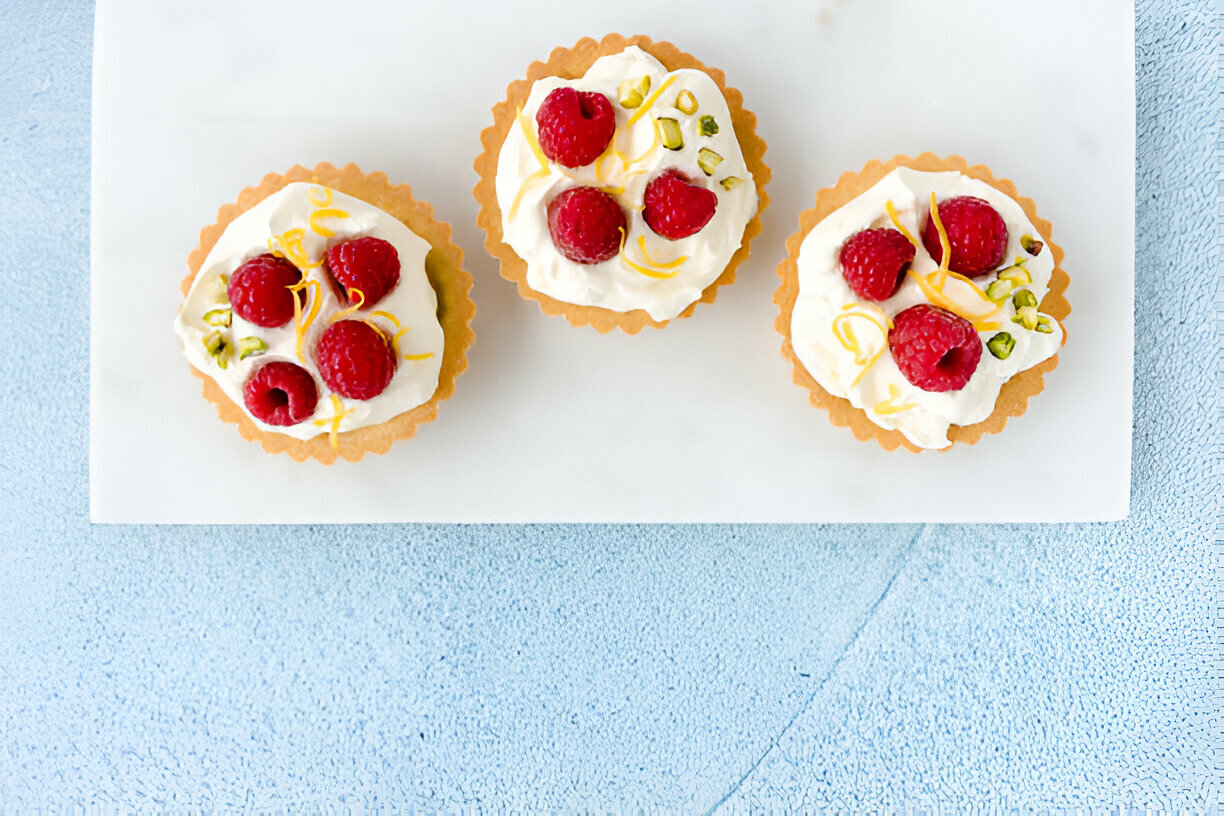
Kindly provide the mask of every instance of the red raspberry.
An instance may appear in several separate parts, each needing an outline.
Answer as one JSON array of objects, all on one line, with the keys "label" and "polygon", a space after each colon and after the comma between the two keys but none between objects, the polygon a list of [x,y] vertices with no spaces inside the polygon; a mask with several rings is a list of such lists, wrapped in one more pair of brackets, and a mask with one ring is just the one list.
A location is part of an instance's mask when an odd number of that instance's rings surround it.
[{"label": "red raspberry", "polygon": [[650,181],[645,191],[644,200],[643,218],[653,231],[667,239],[676,240],[690,236],[702,229],[714,216],[717,204],[717,196],[713,191],[697,185],[690,184],[687,175],[672,167]]},{"label": "red raspberry", "polygon": [[365,400],[374,398],[386,388],[395,373],[396,361],[395,355],[384,335],[369,325],[359,320],[341,320],[329,326],[316,345],[315,356],[321,376],[330,389],[341,396],[352,399]]},{"label": "red raspberry", "polygon": [[287,259],[264,253],[245,262],[231,275],[228,287],[228,296],[234,312],[241,318],[264,328],[275,328],[285,325],[293,318],[295,294],[287,288],[298,283],[302,276],[300,271]]},{"label": "red raspberry", "polygon": [[[1008,230],[1001,216],[988,202],[976,197],[961,196],[944,200],[938,204],[938,214],[947,234],[951,250],[950,270],[971,277],[979,276],[996,268],[1003,260],[1008,238]],[[936,263],[940,263],[943,256],[938,231],[932,218],[928,218],[921,235],[924,246]]]},{"label": "red raspberry", "polygon": [[593,187],[577,187],[565,190],[550,202],[547,209],[549,230],[555,247],[569,260],[582,264],[595,264],[609,259],[618,255],[622,234],[628,229],[624,212],[613,197]]},{"label": "red raspberry", "polygon": [[273,361],[262,365],[244,384],[244,402],[250,413],[263,422],[271,425],[286,426],[298,424],[313,415],[318,399],[316,384],[311,374],[299,365],[284,361]]},{"label": "red raspberry", "polygon": [[879,228],[863,230],[851,236],[843,246],[840,255],[843,276],[853,291],[861,297],[874,301],[883,301],[895,294],[900,285],[906,270],[915,256],[915,247],[896,229]]},{"label": "red raspberry", "polygon": [[345,241],[330,248],[326,254],[327,265],[331,273],[344,288],[349,301],[356,301],[348,290],[359,289],[364,297],[363,308],[372,307],[397,285],[400,275],[400,264],[396,247],[384,240],[370,235]]},{"label": "red raspberry", "polygon": [[571,87],[560,87],[550,93],[537,111],[538,140],[543,153],[552,161],[573,168],[584,166],[595,160],[607,147],[613,137],[615,129],[615,115],[610,101],[602,94],[594,92],[579,92]]},{"label": "red raspberry", "polygon": [[960,390],[967,384],[979,364],[982,352],[982,343],[976,331],[970,322],[952,312],[924,303],[905,309],[894,317],[894,327],[889,334],[889,346],[895,362],[906,380],[925,391],[938,392]]}]

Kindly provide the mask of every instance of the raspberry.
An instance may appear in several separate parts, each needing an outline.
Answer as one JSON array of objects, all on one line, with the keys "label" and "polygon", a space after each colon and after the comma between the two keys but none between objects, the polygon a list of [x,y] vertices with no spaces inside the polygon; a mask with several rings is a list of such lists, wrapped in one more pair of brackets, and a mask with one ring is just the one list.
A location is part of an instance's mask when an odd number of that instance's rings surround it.
[{"label": "raspberry", "polygon": [[299,365],[284,361],[274,361],[262,365],[244,384],[244,402],[251,414],[266,424],[280,426],[288,426],[298,424],[313,415],[318,399],[316,384],[311,374]]},{"label": "raspberry", "polygon": [[853,291],[863,298],[874,301],[885,300],[895,294],[900,285],[907,268],[915,256],[915,248],[898,230],[884,228],[862,230],[851,236],[843,246],[840,255],[843,276]]},{"label": "raspberry", "polygon": [[[947,234],[951,250],[950,270],[971,277],[982,275],[996,268],[1003,260],[1008,238],[1008,230],[1001,216],[988,202],[976,197],[961,196],[944,200],[938,204],[938,214]],[[936,263],[942,262],[942,249],[934,219],[929,217],[922,231],[922,243]]]},{"label": "raspberry", "polygon": [[393,245],[382,239],[370,236],[366,236],[345,241],[330,248],[326,254],[327,265],[331,273],[344,288],[349,301],[355,300],[348,290],[359,289],[364,297],[363,308],[369,308],[378,302],[397,285],[400,275],[400,264],[397,251]]},{"label": "raspberry", "polygon": [[894,317],[894,327],[889,334],[889,348],[902,375],[912,384],[926,391],[939,392],[960,390],[967,384],[977,367],[982,353],[982,343],[972,324],[963,318],[943,309],[923,303],[904,310]]},{"label": "raspberry", "polygon": [[713,217],[717,204],[717,196],[713,191],[689,183],[688,176],[672,167],[650,181],[644,193],[643,219],[654,232],[667,239],[676,240],[690,236],[702,229]]},{"label": "raspberry", "polygon": [[577,187],[565,190],[550,202],[547,209],[549,229],[554,245],[569,260],[582,264],[598,263],[616,256],[619,251],[622,233],[628,230],[624,212],[613,197],[593,187]]},{"label": "raspberry", "polygon": [[293,318],[295,294],[287,289],[301,280],[301,272],[287,259],[268,254],[264,254],[244,262],[231,276],[228,285],[228,296],[234,312],[243,319],[264,328],[275,328],[285,325]]},{"label": "raspberry", "polygon": [[570,86],[554,89],[537,110],[538,140],[543,153],[552,161],[573,168],[584,166],[595,160],[606,148],[612,139],[615,131],[615,115],[610,101],[603,94],[592,92],[579,92]]},{"label": "raspberry", "polygon": [[315,356],[321,376],[330,389],[341,396],[352,399],[365,400],[374,398],[386,388],[395,372],[396,358],[387,340],[380,332],[364,322],[356,320],[341,320],[329,326],[323,333],[315,348]]}]

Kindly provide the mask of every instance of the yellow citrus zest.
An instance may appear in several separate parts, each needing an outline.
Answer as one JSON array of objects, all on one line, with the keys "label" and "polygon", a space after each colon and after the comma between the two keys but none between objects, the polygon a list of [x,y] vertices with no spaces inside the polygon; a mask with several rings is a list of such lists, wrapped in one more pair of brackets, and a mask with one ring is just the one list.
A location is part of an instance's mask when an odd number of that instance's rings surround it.
[{"label": "yellow citrus zest", "polygon": [[902,412],[916,407],[916,403],[909,403],[897,404],[896,401],[900,396],[900,390],[896,384],[888,383],[889,397],[875,404],[873,407],[874,412],[881,415],[887,415]]},{"label": "yellow citrus zest", "polygon": [[336,394],[332,393],[330,396],[333,407],[333,417],[314,420],[315,425],[321,427],[325,425],[330,425],[329,432],[329,446],[334,449],[338,448],[338,438],[339,426],[343,418],[354,412],[353,409],[346,409]]},{"label": "yellow citrus zest", "polygon": [[660,141],[659,128],[657,121],[652,119],[653,138],[651,144],[639,155],[632,159],[627,158],[624,154],[619,151],[614,149],[612,152],[621,160],[623,173],[627,173],[632,166],[646,159],[657,147]]},{"label": "yellow citrus zest", "polygon": [[387,320],[393,324],[396,329],[399,329],[401,324],[397,317],[393,314],[389,312],[380,310],[370,312],[370,317],[379,317]]},{"label": "yellow citrus zest", "polygon": [[[329,324],[345,318],[353,314],[362,308],[365,298],[364,293],[359,289],[351,288],[347,290],[350,302],[350,306],[336,312],[327,319]],[[353,302],[355,297],[357,302]]]},{"label": "yellow citrus zest", "polygon": [[[648,277],[659,279],[668,279],[673,277],[678,274],[679,270],[668,272],[642,265],[628,258],[624,251],[626,240],[626,234],[624,228],[618,228],[621,235],[618,255],[622,263],[628,268]],[[683,257],[681,263],[688,259]]]},{"label": "yellow citrus zest", "polygon": [[317,209],[310,214],[309,223],[312,230],[323,237],[331,237],[335,234],[333,230],[324,226],[320,223],[323,219],[330,218],[344,219],[349,217],[349,213],[343,210],[328,207]]},{"label": "yellow citrus zest", "polygon": [[309,259],[303,244],[305,231],[300,228],[292,228],[279,235],[274,235],[268,238],[267,245],[271,253],[276,256],[287,259],[301,270],[306,270],[319,267],[322,263],[322,257],[312,263]]},{"label": "yellow citrus zest", "polygon": [[[864,312],[846,312],[844,309],[842,314],[837,315],[832,322],[832,332],[840,344],[854,355],[855,364],[862,367],[851,385],[855,387],[864,375],[880,357],[887,346],[888,330],[887,325],[873,314]],[[880,332],[882,341],[874,351],[863,349],[849,322],[856,318],[866,321]]]},{"label": "yellow citrus zest", "polygon": [[547,177],[549,174],[549,169],[543,169],[532,172],[522,183],[513,201],[507,217],[511,220],[515,217],[523,196],[527,189],[536,181]]},{"label": "yellow citrus zest", "polygon": [[949,270],[951,252],[947,232],[939,216],[936,195],[933,190],[930,195],[930,216],[936,227],[938,233],[941,249],[941,258],[936,285],[941,291]]},{"label": "yellow citrus zest", "polygon": [[[332,199],[332,191],[330,188],[319,186],[310,189],[307,194],[309,201],[317,207],[321,208],[330,206]],[[316,192],[320,192],[320,196],[316,199]]]},{"label": "yellow citrus zest", "polygon": [[664,81],[647,99],[634,113],[628,120],[627,125],[631,126],[649,110],[661,95],[676,79],[677,75],[673,74]]},{"label": "yellow citrus zest", "polygon": [[921,244],[918,239],[903,226],[900,222],[893,204],[889,199],[885,205],[886,212],[895,228],[908,240],[913,244],[916,250],[921,249]]},{"label": "yellow citrus zest", "polygon": [[[304,276],[298,284],[286,288],[295,293],[294,301],[295,347],[297,356],[300,362],[305,362],[302,350],[302,345],[305,333],[313,323],[319,312],[322,293],[322,286],[317,280],[309,279]],[[302,313],[300,297],[295,296],[297,292],[303,289],[309,289],[307,297],[311,303],[304,320]]]},{"label": "yellow citrus zest", "polygon": [[543,153],[536,136],[527,122],[520,106],[516,113],[516,118],[520,128],[532,152],[543,170],[547,171],[549,166],[549,162]]},{"label": "yellow citrus zest", "polygon": [[851,302],[842,306],[842,311],[848,311],[852,309],[861,309],[874,312],[887,326],[891,330],[894,326],[893,319],[886,314],[880,307],[870,303],[855,303]]},{"label": "yellow citrus zest", "polygon": [[645,235],[639,235],[638,244],[645,262],[654,267],[665,270],[673,269],[681,265],[687,261],[688,256],[681,256],[674,260],[668,262],[656,261],[649,255],[646,248]]},{"label": "yellow citrus zest", "polygon": [[394,352],[397,357],[400,357],[399,346],[399,339],[410,330],[410,327],[399,328],[399,324],[396,322],[397,332],[391,337],[391,344]]}]

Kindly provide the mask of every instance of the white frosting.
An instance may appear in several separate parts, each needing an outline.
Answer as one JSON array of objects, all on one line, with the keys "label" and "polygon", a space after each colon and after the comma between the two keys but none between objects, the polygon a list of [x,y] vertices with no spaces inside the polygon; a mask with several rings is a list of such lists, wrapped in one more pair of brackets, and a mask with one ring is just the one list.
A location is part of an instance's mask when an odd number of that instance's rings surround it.
[{"label": "white frosting", "polygon": [[[673,152],[659,144],[641,161],[633,164],[627,175],[614,155],[603,162],[604,180],[598,179],[595,163],[574,170],[549,162],[548,176],[529,181],[512,219],[510,211],[522,185],[541,167],[518,123],[511,128],[499,155],[496,186],[504,239],[528,263],[527,282],[532,289],[568,303],[596,306],[622,312],[642,308],[655,320],[669,320],[701,297],[702,290],[718,278],[741,243],[745,226],[757,210],[756,190],[735,135],[727,104],[718,86],[706,73],[688,68],[668,73],[659,61],[635,46],[597,60],[580,80],[548,77],[535,82],[521,113],[535,134],[537,109],[552,90],[565,86],[602,93],[611,101],[618,125],[612,144],[629,160],[641,156],[655,139],[653,117],[675,118],[682,128],[684,147]],[[628,233],[624,254],[637,263],[644,263],[637,238],[644,235],[648,256],[661,263],[688,256],[672,278],[654,278],[628,267],[619,256],[597,264],[578,264],[563,257],[554,246],[547,226],[546,205],[564,189],[582,185],[601,187],[624,185],[624,191],[616,195],[628,217]],[[672,242],[657,235],[643,221],[640,210],[647,183],[663,170],[677,167],[694,183],[713,190],[719,198],[714,217],[701,231],[687,238]],[[627,127],[637,109],[625,110],[618,102],[618,86],[621,80],[649,75],[651,82],[647,100],[672,76],[676,77],[646,114]],[[712,176],[707,177],[697,164],[698,151],[704,146],[723,156]],[[673,107],[678,93],[687,89],[699,103],[695,113],[687,115]],[[720,130],[713,136],[701,136],[697,130],[702,115],[712,115]],[[732,190],[724,190],[718,182],[731,175],[744,180]]]},{"label": "white frosting", "polygon": [[[376,304],[350,316],[370,319],[393,336],[397,331],[388,319],[370,316],[371,310],[393,313],[408,331],[397,341],[401,355],[433,355],[423,360],[401,359],[387,389],[369,401],[339,398],[349,412],[337,427],[342,432],[384,422],[427,401],[436,390],[445,340],[436,315],[437,301],[423,266],[430,245],[393,216],[363,201],[315,184],[301,182],[290,184],[236,218],[223,233],[202,264],[173,324],[187,361],[217,382],[228,397],[245,411],[243,386],[255,370],[270,361],[283,360],[300,365],[314,376],[320,397],[313,417],[292,426],[269,426],[247,413],[261,430],[307,439],[330,431],[330,423],[316,424],[315,420],[330,420],[334,413],[331,395],[313,358],[313,348],[329,323],[327,318],[348,305],[338,301],[322,265],[307,270],[307,277],[320,283],[322,298],[318,315],[303,337],[301,360],[297,357],[295,322],[271,330],[249,323],[235,314],[228,330],[206,325],[201,316],[212,308],[228,305],[220,275],[230,276],[244,261],[269,252],[269,240],[295,229],[302,231],[301,245],[310,263],[318,262],[330,246],[358,236],[376,236],[394,245],[401,265],[400,280],[393,290]],[[204,348],[203,339],[219,329],[233,348],[226,368],[222,370]],[[237,341],[248,336],[259,337],[269,346],[265,354],[238,360]],[[333,233],[329,238],[312,227],[312,214],[321,209],[320,203],[348,214],[344,217],[315,217],[314,226]]]},{"label": "white frosting", "polygon": [[[1039,303],[1047,292],[1054,262],[1048,246],[1033,258],[1022,250],[1019,239],[1026,234],[1044,241],[1016,201],[987,184],[955,172],[925,172],[898,167],[877,184],[818,223],[803,240],[797,260],[799,293],[791,320],[792,344],[801,363],[828,393],[847,399],[880,426],[901,431],[913,444],[925,448],[948,447],[948,426],[981,422],[992,413],[1002,385],[1018,372],[1030,368],[1058,352],[1062,339],[1061,326],[1051,319],[1052,334],[1038,333],[1010,321],[1016,312],[1009,297],[998,315],[991,318],[1000,328],[978,331],[983,344],[981,361],[967,385],[959,391],[928,392],[911,385],[901,374],[887,348],[887,338],[866,319],[854,320],[851,326],[864,351],[884,350],[854,385],[863,368],[833,334],[832,324],[837,315],[870,313],[842,276],[839,258],[844,241],[862,229],[892,226],[884,206],[891,200],[901,223],[916,237],[926,219],[932,190],[940,201],[963,194],[985,199],[1000,213],[1009,230],[1004,265],[1023,257],[1034,282],[1018,287],[1031,290]],[[895,296],[877,304],[890,318],[913,304],[929,302],[916,282],[907,276]],[[996,359],[984,343],[1000,330],[1010,332],[1016,345],[1006,360]],[[939,268],[926,251],[919,247],[912,265],[913,272],[923,276]],[[890,384],[900,393],[888,405],[914,404],[909,410],[880,414],[874,407],[891,398]],[[993,273],[973,279],[982,290],[997,278]]]}]

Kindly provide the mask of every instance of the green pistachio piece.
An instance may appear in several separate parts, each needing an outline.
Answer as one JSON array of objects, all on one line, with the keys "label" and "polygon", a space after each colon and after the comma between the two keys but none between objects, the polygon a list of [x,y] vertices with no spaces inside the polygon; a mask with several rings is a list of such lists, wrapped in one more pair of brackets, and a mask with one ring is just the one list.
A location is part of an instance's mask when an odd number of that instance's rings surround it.
[{"label": "green pistachio piece", "polygon": [[1024,266],[1016,265],[1000,271],[997,279],[1009,281],[1015,286],[1021,286],[1033,283],[1031,275]]},{"label": "green pistachio piece", "polygon": [[1028,307],[1036,308],[1038,304],[1037,300],[1030,290],[1022,289],[1015,292],[1012,298],[1013,304],[1017,311],[1023,308]]},{"label": "green pistachio piece", "polygon": [[228,306],[224,307],[218,307],[205,312],[202,318],[203,322],[210,326],[226,328],[231,325],[232,317],[232,309]]},{"label": "green pistachio piece", "polygon": [[986,345],[991,354],[997,359],[1004,360],[1009,357],[1015,345],[1015,338],[1009,333],[1004,331],[994,335],[987,341]]},{"label": "green pistachio piece", "polygon": [[1018,309],[1016,315],[1010,319],[1011,321],[1020,325],[1027,329],[1032,330],[1036,328],[1038,324],[1038,315],[1036,306],[1025,306]]},{"label": "green pistachio piece", "polygon": [[1048,316],[1044,315],[1039,315],[1037,319],[1037,324],[1035,329],[1038,333],[1051,334],[1054,332]]},{"label": "green pistachio piece", "polygon": [[698,104],[693,94],[687,90],[682,90],[677,96],[674,107],[687,115],[695,113],[698,108]]},{"label": "green pistachio piece", "polygon": [[230,351],[229,345],[220,331],[215,331],[202,339],[203,344],[207,352],[212,356],[219,367],[223,369],[227,368]]},{"label": "green pistachio piece", "polygon": [[723,179],[719,182],[723,189],[729,191],[734,189],[743,183],[743,179],[738,177],[730,176]]},{"label": "green pistachio piece", "polygon": [[699,118],[699,133],[703,136],[713,136],[719,132],[719,128],[713,116],[709,115],[704,115]]},{"label": "green pistachio piece", "polygon": [[213,301],[223,303],[228,303],[228,276],[223,274],[212,281],[207,290]]},{"label": "green pistachio piece", "polygon": [[1000,277],[998,280],[994,281],[987,286],[985,290],[986,296],[992,300],[999,301],[1005,299],[1012,290],[1015,285],[1011,280]]},{"label": "green pistachio piece", "polygon": [[641,106],[651,87],[651,81],[649,75],[645,75],[636,79],[624,79],[618,86],[618,99],[621,106],[627,109],[633,109]]},{"label": "green pistachio piece", "polygon": [[239,353],[239,359],[242,360],[250,356],[256,356],[264,354],[267,350],[267,345],[263,340],[258,337],[252,336],[240,338],[237,345]]},{"label": "green pistachio piece", "polygon": [[700,168],[707,176],[711,176],[718,165],[722,162],[723,158],[720,154],[708,148],[702,147],[698,153],[697,162]]},{"label": "green pistachio piece", "polygon": [[1044,243],[1035,239],[1032,235],[1026,234],[1020,238],[1021,247],[1029,254],[1033,256],[1038,256],[1044,247]]},{"label": "green pistachio piece", "polygon": [[660,117],[657,121],[661,129],[663,146],[667,149],[675,151],[683,148],[684,144],[682,133],[679,123],[676,119]]}]

